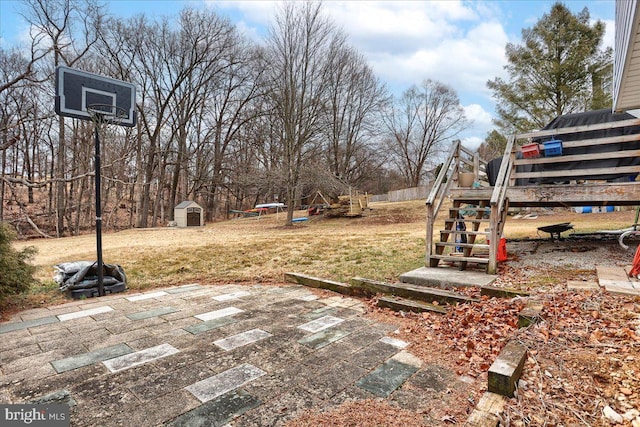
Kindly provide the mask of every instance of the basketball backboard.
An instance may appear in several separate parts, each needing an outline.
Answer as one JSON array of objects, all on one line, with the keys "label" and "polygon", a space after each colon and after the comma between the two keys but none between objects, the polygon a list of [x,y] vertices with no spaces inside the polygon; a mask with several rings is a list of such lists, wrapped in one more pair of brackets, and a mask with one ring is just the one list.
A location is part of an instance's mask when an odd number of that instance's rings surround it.
[{"label": "basketball backboard", "polygon": [[96,114],[102,115],[111,123],[131,127],[135,126],[136,122],[135,105],[136,88],[134,84],[87,72],[67,67],[61,66],[56,68],[56,84],[55,111],[58,115],[87,120],[92,120]]}]

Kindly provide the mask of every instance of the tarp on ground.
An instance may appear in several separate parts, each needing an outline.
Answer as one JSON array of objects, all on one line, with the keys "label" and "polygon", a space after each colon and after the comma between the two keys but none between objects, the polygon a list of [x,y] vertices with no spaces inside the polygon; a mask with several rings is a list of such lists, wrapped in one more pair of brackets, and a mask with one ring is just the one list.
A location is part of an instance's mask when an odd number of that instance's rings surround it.
[{"label": "tarp on ground", "polygon": [[[94,288],[98,288],[98,271],[96,262],[86,261],[74,261],[76,262],[62,263],[54,266],[55,271],[54,280],[58,283],[61,291],[69,291]],[[114,264],[103,264],[103,286],[122,285],[126,286],[126,276],[121,266]]]}]

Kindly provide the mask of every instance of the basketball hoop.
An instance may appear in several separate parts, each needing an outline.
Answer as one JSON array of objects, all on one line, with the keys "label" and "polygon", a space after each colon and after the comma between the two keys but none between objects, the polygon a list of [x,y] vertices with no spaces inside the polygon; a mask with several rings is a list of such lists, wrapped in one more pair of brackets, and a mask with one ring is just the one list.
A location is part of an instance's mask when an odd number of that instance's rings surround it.
[{"label": "basketball hoop", "polygon": [[128,127],[136,127],[135,99],[136,89],[134,84],[95,74],[62,66],[58,66],[56,70],[55,96],[55,111],[57,115],[83,120],[90,120],[94,123],[95,155],[95,179],[96,243],[99,296],[104,296],[102,246],[101,176],[100,133],[104,130],[109,128],[105,125],[112,124]]}]

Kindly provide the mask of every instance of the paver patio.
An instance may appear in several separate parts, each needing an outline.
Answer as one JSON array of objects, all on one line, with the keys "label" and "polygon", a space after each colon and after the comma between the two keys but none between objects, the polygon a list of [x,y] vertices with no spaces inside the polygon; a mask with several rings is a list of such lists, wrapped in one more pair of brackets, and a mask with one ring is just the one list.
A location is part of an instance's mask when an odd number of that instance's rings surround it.
[{"label": "paver patio", "polygon": [[[443,368],[422,364],[404,348],[407,344],[393,337],[394,326],[373,321],[365,316],[363,304],[356,299],[339,297],[318,298],[309,290],[300,286],[210,286],[192,284],[138,294],[126,293],[72,302],[47,309],[40,308],[16,314],[10,322],[0,324],[0,403],[65,402],[71,405],[71,426],[153,426],[157,425],[268,426],[281,425],[308,409],[328,409],[350,399],[387,399],[398,406],[416,410],[424,400],[447,399],[445,391],[422,379],[435,369],[447,375]],[[451,372],[448,387],[466,387]]]}]

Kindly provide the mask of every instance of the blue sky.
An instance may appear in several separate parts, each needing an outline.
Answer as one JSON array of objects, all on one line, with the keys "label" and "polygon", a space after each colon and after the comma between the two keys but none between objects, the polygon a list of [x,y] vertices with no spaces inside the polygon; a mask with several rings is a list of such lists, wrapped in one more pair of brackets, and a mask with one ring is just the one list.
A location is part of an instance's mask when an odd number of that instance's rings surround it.
[{"label": "blue sky", "polygon": [[[443,1],[333,1],[324,1],[324,10],[348,36],[349,41],[365,56],[381,80],[396,94],[428,78],[448,84],[457,91],[468,118],[473,121],[473,125],[463,136],[463,142],[470,148],[476,148],[490,129],[495,107],[485,81],[504,75],[504,49],[507,42],[519,42],[522,29],[532,26],[545,13],[549,11],[554,1],[541,0]],[[278,1],[230,1],[112,0],[106,2],[110,14],[125,18],[143,12],[150,18],[176,15],[185,6],[214,8],[219,14],[229,17],[247,37],[259,40],[264,36],[265,30],[273,18]],[[21,3],[15,0],[0,0],[0,46],[7,48],[22,45],[28,36],[28,25],[19,14]],[[578,12],[587,6],[593,20],[599,19],[607,24],[606,45],[613,46],[615,6],[614,0],[590,1],[564,1],[573,12]]]}]

